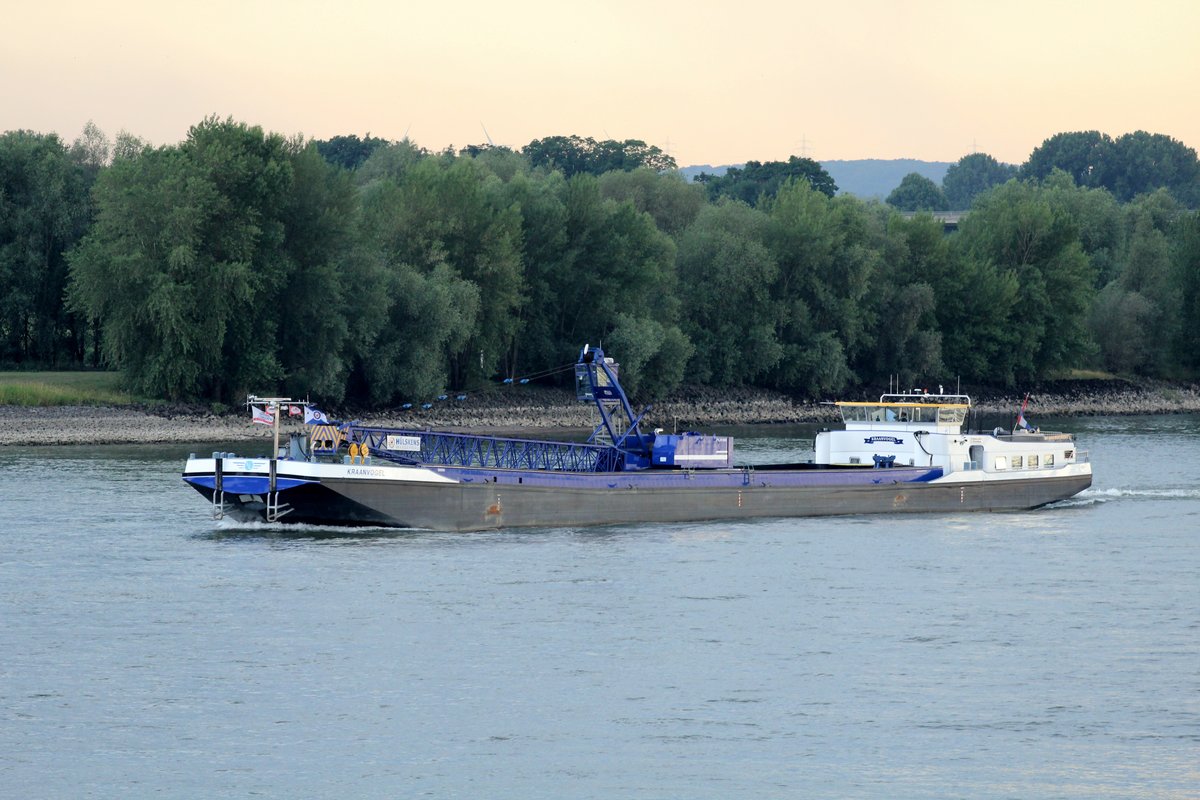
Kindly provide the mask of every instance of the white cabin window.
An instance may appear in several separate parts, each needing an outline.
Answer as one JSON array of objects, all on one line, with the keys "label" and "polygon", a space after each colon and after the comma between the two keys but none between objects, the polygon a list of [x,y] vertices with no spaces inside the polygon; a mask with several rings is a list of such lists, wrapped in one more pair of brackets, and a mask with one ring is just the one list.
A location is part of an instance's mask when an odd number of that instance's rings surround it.
[{"label": "white cabin window", "polygon": [[1016,455],[1012,457],[1012,469],[1023,469],[1023,456]]},{"label": "white cabin window", "polygon": [[965,418],[966,408],[941,408],[937,410],[937,422],[941,423],[956,424],[961,424]]},{"label": "white cabin window", "polygon": [[860,422],[871,421],[872,419],[869,415],[869,409],[864,407],[856,406],[843,406],[841,409],[844,422]]},{"label": "white cabin window", "polygon": [[1000,471],[1006,470],[1008,467],[1008,461],[1007,457],[1003,456],[999,456],[995,458],[994,467],[995,470]]},{"label": "white cabin window", "polygon": [[1034,469],[1038,468],[1039,464],[1039,455],[1029,455],[1027,459],[1027,465],[1029,469]]},{"label": "white cabin window", "polygon": [[1049,468],[1054,466],[1055,462],[1055,458],[1053,454],[1049,454],[1044,457],[1043,466]]}]

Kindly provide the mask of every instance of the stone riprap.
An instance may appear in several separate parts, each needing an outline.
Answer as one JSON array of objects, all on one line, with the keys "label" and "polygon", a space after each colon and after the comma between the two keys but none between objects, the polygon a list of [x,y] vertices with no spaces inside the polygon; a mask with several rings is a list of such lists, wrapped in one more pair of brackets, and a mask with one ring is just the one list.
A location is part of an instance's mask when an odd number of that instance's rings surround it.
[{"label": "stone riprap", "polygon": [[[26,407],[0,406],[0,446],[129,443],[191,443],[270,439],[271,427],[252,424],[247,413],[216,415],[195,409],[163,409],[120,407]],[[465,402],[446,401],[426,410],[363,412],[355,418],[368,425],[422,429],[468,430],[538,437],[575,435],[590,430],[595,414],[592,406],[576,402],[566,391],[543,390],[531,392],[473,397]],[[745,424],[832,423],[839,417],[830,404],[796,401],[777,393],[740,389],[727,392],[706,389],[681,393],[677,398],[655,404],[644,420],[644,429],[686,430]],[[1200,412],[1200,391],[1196,386],[1170,385],[1139,386],[1109,380],[1090,389],[1082,381],[1031,394],[1028,413],[1031,418],[1072,415],[1108,415]],[[992,395],[976,402],[976,409],[985,414],[1013,414],[1025,396]],[[282,426],[286,432],[304,427],[290,420]]]}]

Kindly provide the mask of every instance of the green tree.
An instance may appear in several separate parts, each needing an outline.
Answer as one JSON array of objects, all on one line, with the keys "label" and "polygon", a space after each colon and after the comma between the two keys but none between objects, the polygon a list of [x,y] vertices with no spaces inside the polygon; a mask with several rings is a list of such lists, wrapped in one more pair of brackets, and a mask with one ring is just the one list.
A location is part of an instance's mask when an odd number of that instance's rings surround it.
[{"label": "green tree", "polygon": [[192,127],[184,143],[117,158],[96,183],[97,223],[70,256],[72,306],[100,321],[105,359],[123,369],[132,388],[142,394],[172,398],[205,397],[227,401],[283,382],[312,384],[338,397],[344,371],[337,359],[350,328],[343,318],[346,282],[339,272],[347,263],[340,249],[347,241],[346,220],[354,217],[349,185],[298,140],[292,142],[235,121],[210,118]]},{"label": "green tree", "polygon": [[346,354],[353,342],[361,342],[378,328],[383,294],[373,273],[357,249],[356,228],[360,203],[349,174],[324,160],[315,145],[297,140],[290,143],[293,179],[279,212],[284,225],[283,254],[286,277],[272,302],[279,308],[278,356],[283,370],[283,390],[296,396],[312,393],[334,402],[343,399],[350,367]]},{"label": "green tree", "polygon": [[692,377],[701,383],[720,386],[750,383],[763,379],[777,366],[784,352],[777,338],[777,323],[770,291],[778,277],[779,267],[765,245],[769,221],[765,213],[728,200],[702,210],[696,221],[681,236],[677,260],[680,282],[683,330],[695,347],[690,370]]},{"label": "green tree", "polygon": [[964,156],[957,162],[949,167],[942,182],[942,187],[950,208],[956,210],[966,210],[971,208],[975,198],[980,194],[993,187],[1002,184],[1016,176],[1017,169],[1010,165],[1000,163],[993,157],[985,153],[975,153]]},{"label": "green tree", "polygon": [[1102,187],[1108,190],[1122,203],[1129,202],[1137,195],[1150,193],[1159,188],[1167,188],[1179,202],[1190,207],[1200,204],[1200,164],[1195,150],[1166,135],[1138,131],[1120,136],[1115,140],[1097,131],[1055,134],[1036,149],[1021,169],[1021,178],[1046,179],[1055,168],[1067,172],[1079,187]]},{"label": "green tree", "polygon": [[1045,180],[1056,169],[1069,174],[1077,186],[1092,188],[1106,185],[1104,176],[1113,157],[1113,141],[1108,135],[1094,131],[1059,133],[1047,139],[1031,153],[1028,159],[1020,168],[1021,179]]},{"label": "green tree", "polygon": [[530,161],[532,166],[558,171],[568,178],[578,174],[591,172],[590,153],[591,147],[588,142],[594,145],[594,140],[573,136],[553,136],[535,140],[524,146],[521,151]]},{"label": "green tree", "polygon": [[1107,369],[1120,373],[1146,373],[1145,365],[1157,362],[1160,350],[1150,336],[1157,314],[1148,299],[1140,293],[1124,289],[1118,281],[1112,281],[1098,295],[1091,314],[1091,327],[1104,365]]},{"label": "green tree", "polygon": [[1141,194],[1147,194],[1161,187],[1167,189],[1179,201],[1190,207],[1200,203],[1200,162],[1194,149],[1166,135],[1137,131],[1117,138],[1113,143],[1111,164],[1104,174],[1104,184],[1119,201],[1126,202]]},{"label": "green tree", "polygon": [[403,263],[427,274],[438,264],[446,264],[457,276],[476,285],[480,295],[479,315],[471,335],[453,358],[452,382],[460,386],[491,378],[500,370],[504,356],[510,351],[517,331],[523,299],[524,277],[521,259],[521,221],[519,207],[507,200],[503,183],[472,158],[428,158],[414,165],[397,184],[397,201],[390,209],[393,217],[378,220],[386,242],[389,263]]},{"label": "green tree", "polygon": [[1091,343],[1087,333],[1087,316],[1094,293],[1094,275],[1079,240],[1079,229],[1068,208],[1056,194],[1031,185],[1011,181],[980,197],[959,230],[966,257],[981,269],[990,264],[1017,279],[1018,301],[1007,321],[1009,342],[994,355],[996,376],[1008,382],[1044,377],[1060,369],[1078,366],[1091,356]]},{"label": "green tree", "polygon": [[113,162],[135,158],[152,147],[146,141],[122,129],[116,136],[111,149],[111,161]]},{"label": "green tree", "polygon": [[595,143],[592,149],[592,174],[601,175],[611,171],[630,171],[638,169],[648,169],[655,172],[674,171],[677,167],[675,159],[657,147],[636,139],[628,139],[623,141],[605,140]]},{"label": "green tree", "polygon": [[553,368],[572,360],[580,346],[561,339],[561,305],[558,294],[560,285],[569,281],[575,262],[575,251],[568,246],[567,182],[561,172],[516,174],[505,186],[505,202],[521,209],[521,259],[524,265],[525,301],[518,312],[517,335],[500,371],[507,377]]},{"label": "green tree", "polygon": [[880,266],[866,299],[874,310],[875,330],[872,335],[875,346],[864,351],[856,369],[864,379],[882,383],[885,377],[898,376],[902,386],[927,384],[940,377],[942,370],[942,337],[937,314],[940,305],[954,303],[960,287],[955,282],[948,241],[942,224],[923,214],[907,220],[896,213],[887,218],[886,239]]},{"label": "green tree", "polygon": [[109,163],[112,156],[112,146],[107,137],[90,119],[81,134],[72,144],[70,151],[73,160],[89,173],[89,186],[94,182],[95,176]]},{"label": "green tree", "polygon": [[1056,204],[1061,204],[1069,213],[1079,230],[1080,244],[1092,265],[1097,288],[1102,287],[1118,275],[1121,269],[1120,260],[1125,245],[1126,231],[1125,211],[1106,189],[1077,187],[1070,175],[1056,168],[1041,182]]},{"label": "green tree", "polygon": [[522,152],[530,161],[533,166],[560,171],[568,178],[583,173],[597,176],[613,170],[626,171],[645,168],[658,172],[676,169],[675,160],[657,147],[649,145],[640,140],[611,140],[597,141],[591,137],[567,136],[553,136],[535,140],[523,147]]},{"label": "green tree", "polygon": [[1171,239],[1171,253],[1173,272],[1173,283],[1179,296],[1180,323],[1174,347],[1177,364],[1195,374],[1200,368],[1200,347],[1196,347],[1200,339],[1200,211],[1191,211],[1180,216],[1173,227]]},{"label": "green tree", "polygon": [[650,398],[662,397],[677,387],[684,377],[687,363],[693,352],[693,345],[676,325],[662,323],[651,317],[638,317],[622,312],[614,317],[612,329],[605,341],[614,354],[618,354],[622,368],[621,382],[628,393]]},{"label": "green tree", "polygon": [[529,161],[524,155],[508,147],[488,145],[468,148],[459,153],[461,157],[469,157],[473,159],[488,172],[498,177],[506,183],[512,180],[519,174],[527,174],[532,170]]},{"label": "green tree", "polygon": [[66,253],[82,236],[90,220],[89,185],[94,172],[73,156],[55,134],[44,135],[26,131],[14,131],[0,134],[0,362],[46,365],[82,362],[85,350],[86,320],[64,308],[63,297],[68,277]]},{"label": "green tree", "polygon": [[610,171],[600,176],[599,183],[602,196],[607,199],[631,202],[638,211],[649,214],[659,229],[676,237],[693,222],[706,204],[706,195],[703,188],[686,180],[677,172],[657,172],[645,168],[628,171]]},{"label": "green tree", "polygon": [[870,336],[876,325],[871,310],[864,301],[880,263],[881,250],[876,246],[874,224],[861,201],[851,197],[830,198],[801,180],[787,182],[766,209],[770,217],[767,238],[768,250],[779,266],[779,278],[772,289],[777,312],[777,339],[783,347],[783,354],[772,380],[779,388],[813,395],[838,391],[856,378],[850,364],[874,344]]},{"label": "green tree", "polygon": [[703,173],[695,179],[706,186],[711,201],[725,196],[753,206],[775,197],[786,183],[797,180],[804,180],[815,190],[831,198],[837,193],[837,187],[832,178],[817,162],[811,159],[792,156],[785,162],[765,162],[749,161],[742,167],[731,167],[721,177]]},{"label": "green tree", "polygon": [[948,210],[949,206],[947,198],[939,186],[926,177],[914,172],[905,176],[897,187],[889,195],[885,202],[901,211],[913,212],[920,211],[940,212]]},{"label": "green tree", "polygon": [[356,135],[339,135],[327,140],[316,140],[315,145],[320,155],[328,162],[347,170],[356,170],[379,148],[388,146],[390,143],[385,139],[373,137],[368,133],[361,139]]},{"label": "green tree", "polygon": [[357,169],[354,180],[361,186],[376,180],[389,179],[396,181],[403,180],[409,171],[431,155],[425,150],[406,139],[400,142],[380,146],[373,149],[370,155]]},{"label": "green tree", "polygon": [[[542,321],[536,331],[545,351],[572,360],[582,342],[601,342],[625,364],[630,361],[612,347],[611,336],[619,329],[628,340],[634,330],[650,331],[658,349],[650,354],[640,344],[637,359],[645,365],[643,369],[622,371],[622,382],[631,390],[659,396],[677,383],[691,348],[678,328],[679,306],[676,290],[675,247],[671,239],[657,228],[649,215],[638,211],[631,203],[603,199],[597,178],[582,174],[562,184],[552,184],[562,192],[561,218],[549,202],[537,215],[544,222],[561,219],[561,233],[553,234],[549,227],[538,236],[541,241],[553,241],[559,252],[550,270],[531,260],[532,287],[527,319]],[[648,321],[661,325],[661,335]]]},{"label": "green tree", "polygon": [[1104,364],[1114,371],[1164,376],[1171,372],[1175,362],[1173,349],[1162,344],[1177,341],[1181,324],[1181,294],[1172,260],[1170,237],[1180,213],[1178,205],[1165,188],[1152,194],[1140,196],[1126,208],[1129,229],[1120,258],[1121,272],[1104,288],[1093,312],[1092,327]]},{"label": "green tree", "polygon": [[199,396],[222,370],[221,358],[228,321],[237,314],[252,315],[256,281],[245,261],[212,258],[207,251],[206,222],[217,215],[221,199],[216,188],[179,148],[160,148],[133,159],[119,160],[96,182],[98,217],[91,231],[71,255],[71,305],[101,322],[104,354],[107,362],[124,370],[129,387],[142,394],[172,398]]},{"label": "green tree", "polygon": [[979,382],[1012,384],[1016,380],[1018,348],[1026,346],[1014,321],[1018,316],[1021,287],[1016,271],[1000,267],[992,261],[975,255],[957,241],[951,249],[951,268],[939,288],[937,310],[938,326],[941,333],[942,357],[948,373]]},{"label": "green tree", "polygon": [[[475,330],[480,304],[479,287],[460,277],[444,262],[423,270],[396,260],[385,249],[374,253],[376,269],[371,272],[380,280],[380,291],[387,300],[380,323],[355,349],[356,374],[364,389],[365,398],[379,406],[402,400],[422,401],[430,399],[442,392],[449,382],[451,356],[463,347]],[[378,206],[397,201],[389,186],[370,188],[364,202],[369,209],[363,218],[369,223],[382,209]]]}]

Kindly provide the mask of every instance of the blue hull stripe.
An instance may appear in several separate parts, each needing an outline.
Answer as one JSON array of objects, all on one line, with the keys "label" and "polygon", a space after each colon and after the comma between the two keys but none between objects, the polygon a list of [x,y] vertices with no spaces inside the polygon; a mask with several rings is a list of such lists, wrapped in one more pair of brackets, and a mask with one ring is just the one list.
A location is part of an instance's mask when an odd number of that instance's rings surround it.
[{"label": "blue hull stripe", "polygon": [[[234,494],[258,495],[265,494],[269,491],[269,478],[265,476],[250,476],[224,475],[222,483],[223,491]],[[276,480],[276,491],[282,491],[316,482],[316,481],[291,478],[279,476]],[[209,475],[189,476],[184,479],[192,485],[209,489],[215,489],[215,476]]]}]

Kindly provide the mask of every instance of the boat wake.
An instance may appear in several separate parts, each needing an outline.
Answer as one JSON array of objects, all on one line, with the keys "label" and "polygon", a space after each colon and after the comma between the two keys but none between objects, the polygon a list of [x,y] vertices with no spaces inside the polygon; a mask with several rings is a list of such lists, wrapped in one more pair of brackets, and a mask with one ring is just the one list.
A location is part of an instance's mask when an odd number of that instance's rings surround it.
[{"label": "boat wake", "polygon": [[1115,488],[1099,489],[1090,488],[1082,492],[1079,496],[1083,498],[1090,497],[1109,499],[1119,498],[1182,499],[1200,499],[1200,488],[1164,488],[1160,489],[1144,488]]},{"label": "boat wake", "polygon": [[1161,489],[1112,487],[1114,488],[1098,489],[1090,488],[1071,498],[1050,504],[1049,508],[1074,508],[1102,504],[1115,500],[1132,499],[1200,499],[1200,489],[1182,488],[1167,488]]},{"label": "boat wake", "polygon": [[338,526],[301,523],[294,523],[255,521],[243,521],[227,517],[215,523],[214,527],[207,535],[211,538],[257,538],[268,537],[313,539],[334,538],[393,538],[428,533],[419,529],[407,529],[379,526]]},{"label": "boat wake", "polygon": [[1088,507],[1101,504],[1107,502],[1110,498],[1102,497],[1087,497],[1084,493],[1064,500],[1056,501],[1044,507],[1048,509],[1064,509]]}]

